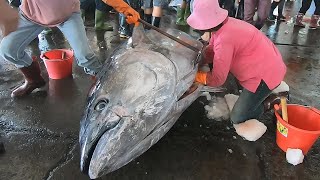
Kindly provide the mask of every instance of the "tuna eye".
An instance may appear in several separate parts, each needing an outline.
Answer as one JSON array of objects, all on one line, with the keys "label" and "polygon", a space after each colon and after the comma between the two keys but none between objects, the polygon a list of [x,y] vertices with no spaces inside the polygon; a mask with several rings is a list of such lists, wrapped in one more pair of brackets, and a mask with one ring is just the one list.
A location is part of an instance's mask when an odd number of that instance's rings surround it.
[{"label": "tuna eye", "polygon": [[109,100],[107,99],[103,100],[100,100],[96,105],[94,109],[98,111],[100,111],[104,110],[109,102]]}]

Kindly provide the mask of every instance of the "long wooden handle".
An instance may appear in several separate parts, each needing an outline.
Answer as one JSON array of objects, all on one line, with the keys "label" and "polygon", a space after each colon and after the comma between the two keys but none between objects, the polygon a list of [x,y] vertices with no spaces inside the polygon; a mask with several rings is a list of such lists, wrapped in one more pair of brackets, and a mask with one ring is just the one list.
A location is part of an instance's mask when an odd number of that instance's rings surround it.
[{"label": "long wooden handle", "polygon": [[288,118],[287,107],[287,102],[286,97],[281,97],[281,105],[282,113],[282,117],[284,121],[288,122]]},{"label": "long wooden handle", "polygon": [[148,27],[155,30],[160,33],[175,41],[192,50],[198,53],[200,52],[198,51],[202,51],[201,50],[183,41],[182,40],[175,37],[156,27],[152,25],[141,19],[139,19],[139,22]]}]

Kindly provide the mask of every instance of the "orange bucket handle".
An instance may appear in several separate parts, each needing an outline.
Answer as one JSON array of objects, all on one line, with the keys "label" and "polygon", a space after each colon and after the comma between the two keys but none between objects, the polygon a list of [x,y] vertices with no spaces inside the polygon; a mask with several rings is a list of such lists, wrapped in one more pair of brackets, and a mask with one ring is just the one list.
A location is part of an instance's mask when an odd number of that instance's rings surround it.
[{"label": "orange bucket handle", "polygon": [[[306,107],[318,114],[320,115],[320,110],[317,109],[313,107],[309,106],[304,106]],[[274,107],[274,109],[278,111],[279,109],[280,111],[280,106],[277,104],[275,104]]]},{"label": "orange bucket handle", "polygon": [[61,60],[62,59],[45,59],[47,61],[54,62],[58,62],[67,61],[65,59]]},{"label": "orange bucket handle", "polygon": [[[40,56],[41,59],[45,60],[49,60],[53,62],[64,61],[68,59],[65,59],[65,52],[62,52],[62,56],[61,59],[53,59],[53,60],[49,58],[44,54],[46,53],[42,53]],[[73,50],[69,48],[70,49],[66,49],[66,50],[70,50],[73,51]]]}]

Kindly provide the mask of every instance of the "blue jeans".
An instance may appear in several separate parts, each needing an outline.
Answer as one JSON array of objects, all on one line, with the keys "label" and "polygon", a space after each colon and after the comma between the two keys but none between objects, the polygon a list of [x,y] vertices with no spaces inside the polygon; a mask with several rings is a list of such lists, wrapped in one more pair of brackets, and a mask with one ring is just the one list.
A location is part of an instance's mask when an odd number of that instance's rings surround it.
[{"label": "blue jeans", "polygon": [[[26,67],[30,66],[32,62],[32,58],[25,52],[26,47],[46,28],[42,26],[32,22],[27,19],[20,13],[20,17],[18,29],[2,39],[0,46],[0,56],[4,58],[4,59],[13,63],[19,68]],[[90,47],[88,41],[86,34],[84,25],[80,13],[73,13],[69,19],[57,26],[65,36],[74,52],[76,60],[78,65],[84,68],[87,74],[94,75],[101,69],[102,65]]]},{"label": "blue jeans", "polygon": [[161,7],[162,7],[166,4],[165,0],[143,0],[143,7],[146,8]]},{"label": "blue jeans", "polygon": [[258,119],[264,112],[264,100],[273,92],[268,87],[264,81],[261,81],[261,82],[255,93],[253,93],[243,88],[243,90],[235,104],[231,112],[230,118],[232,123],[235,124],[241,123],[247,120],[252,119]]}]

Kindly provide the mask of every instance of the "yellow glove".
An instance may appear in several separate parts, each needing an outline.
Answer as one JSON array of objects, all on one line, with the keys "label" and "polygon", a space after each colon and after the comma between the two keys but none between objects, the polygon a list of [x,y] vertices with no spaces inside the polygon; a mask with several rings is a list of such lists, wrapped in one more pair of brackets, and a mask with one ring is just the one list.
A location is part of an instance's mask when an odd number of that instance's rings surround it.
[{"label": "yellow glove", "polygon": [[207,83],[206,84],[207,78],[207,73],[206,72],[198,71],[195,78],[195,82],[206,85]]},{"label": "yellow glove", "polygon": [[110,6],[111,6],[117,11],[124,14],[125,15],[127,19],[126,20],[128,24],[135,24],[135,26],[138,26],[139,24],[138,19],[139,21],[140,17],[139,13],[132,8],[126,3],[122,0],[101,0],[104,2]]}]

